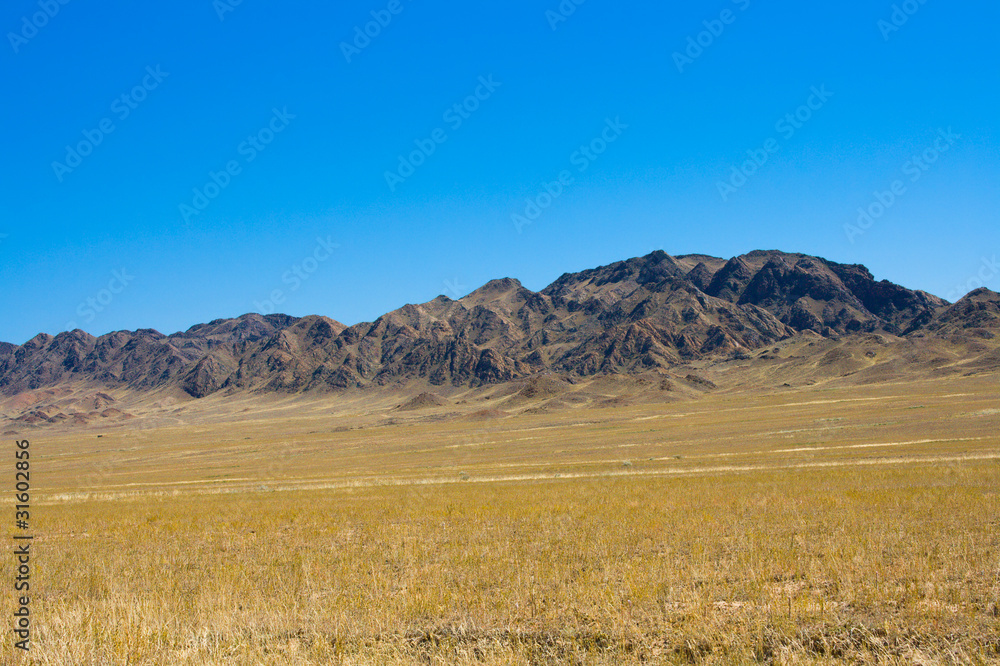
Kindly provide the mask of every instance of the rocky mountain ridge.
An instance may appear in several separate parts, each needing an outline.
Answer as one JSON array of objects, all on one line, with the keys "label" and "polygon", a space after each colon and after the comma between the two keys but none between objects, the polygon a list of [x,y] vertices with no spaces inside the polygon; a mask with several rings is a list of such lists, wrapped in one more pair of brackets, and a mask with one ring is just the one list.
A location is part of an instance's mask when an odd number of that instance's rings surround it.
[{"label": "rocky mountain ridge", "polygon": [[672,256],[660,252],[562,276],[537,293],[511,278],[494,280],[456,301],[442,295],[424,304],[404,306],[373,321],[347,326],[323,316],[249,315],[202,324],[169,336],[149,329],[92,336],[79,330],[52,335],[40,334],[22,346],[0,343],[0,393],[9,396],[72,382],[143,391],[175,386],[197,399],[224,391],[293,392],[404,385],[416,379],[440,386],[474,386],[500,383],[549,372],[568,377],[657,372],[698,360],[748,358],[777,342],[805,334],[831,339],[854,335],[885,334],[906,338],[955,335],[973,328],[990,337],[1000,318],[997,293],[980,289],[953,305],[932,295],[875,279],[864,266],[840,264],[816,257],[776,251],[757,251],[727,260],[703,255]]}]

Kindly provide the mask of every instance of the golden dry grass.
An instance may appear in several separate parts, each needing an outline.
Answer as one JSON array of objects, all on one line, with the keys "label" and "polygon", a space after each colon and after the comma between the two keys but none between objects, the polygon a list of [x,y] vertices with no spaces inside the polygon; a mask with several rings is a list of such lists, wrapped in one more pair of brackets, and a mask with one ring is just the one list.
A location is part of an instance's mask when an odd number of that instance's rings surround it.
[{"label": "golden dry grass", "polygon": [[[34,436],[35,534],[34,643],[28,660],[13,652],[9,636],[0,653],[5,663],[74,664],[304,664],[783,663],[1000,664],[1000,414],[996,377],[971,378],[846,389],[712,395],[696,402],[577,410],[496,420],[436,420],[434,411],[387,426],[382,415],[331,414],[320,402],[264,419],[252,411],[241,424],[192,424],[174,428]],[[3,558],[0,576],[11,579],[11,558]]]}]

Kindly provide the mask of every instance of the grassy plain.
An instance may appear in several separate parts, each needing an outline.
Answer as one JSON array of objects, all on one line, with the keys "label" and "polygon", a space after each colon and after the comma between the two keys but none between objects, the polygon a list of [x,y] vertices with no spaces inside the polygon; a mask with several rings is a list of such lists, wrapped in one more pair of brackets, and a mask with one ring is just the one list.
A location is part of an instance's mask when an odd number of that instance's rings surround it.
[{"label": "grassy plain", "polygon": [[[0,650],[4,664],[538,664],[553,663],[1000,664],[1000,390],[996,375],[831,389],[816,387],[747,393],[720,392],[695,400],[653,404],[633,401],[500,417],[473,404],[404,412],[331,404],[336,398],[228,403],[229,422],[210,409],[174,425],[146,420],[119,429],[31,433],[34,495],[33,644],[28,657],[15,653],[9,634]],[[0,561],[2,580],[12,580],[12,557]]]}]

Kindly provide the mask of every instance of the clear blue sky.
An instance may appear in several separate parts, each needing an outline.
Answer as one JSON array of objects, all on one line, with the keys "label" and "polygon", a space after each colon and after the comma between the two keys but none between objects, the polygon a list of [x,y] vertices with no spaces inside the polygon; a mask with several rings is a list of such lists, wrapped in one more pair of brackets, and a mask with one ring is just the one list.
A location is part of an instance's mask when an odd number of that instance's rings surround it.
[{"label": "clear blue sky", "polygon": [[[40,331],[56,333],[72,323],[93,334],[147,327],[170,333],[200,322],[262,309],[276,289],[285,300],[275,309],[296,315],[325,314],[350,325],[443,293],[455,298],[493,278],[511,276],[538,290],[562,274],[661,249],[671,254],[706,253],[726,257],[760,248],[798,251],[868,266],[877,276],[944,296],[977,284],[969,281],[1000,251],[1000,46],[995,34],[1000,12],[995,2],[910,1],[904,23],[890,0],[831,3],[747,0],[680,3],[585,1],[568,17],[559,15],[560,0],[447,3],[418,0],[337,2],[189,1],[175,3],[11,0],[0,9],[2,92],[0,147],[0,282],[3,286],[0,340],[22,343]],[[875,192],[891,192],[895,180],[899,194],[859,235],[846,232],[863,207],[880,213]],[[763,152],[768,158],[741,186],[719,193],[732,168]],[[547,183],[557,194],[530,224],[514,224]],[[418,141],[435,149],[411,175],[397,157],[416,150]],[[225,185],[206,206],[193,192],[212,183],[210,172]],[[374,16],[388,25],[367,27],[377,36],[344,49]],[[912,157],[946,147],[932,164],[914,165]],[[1000,290],[1000,274],[985,284]]]}]

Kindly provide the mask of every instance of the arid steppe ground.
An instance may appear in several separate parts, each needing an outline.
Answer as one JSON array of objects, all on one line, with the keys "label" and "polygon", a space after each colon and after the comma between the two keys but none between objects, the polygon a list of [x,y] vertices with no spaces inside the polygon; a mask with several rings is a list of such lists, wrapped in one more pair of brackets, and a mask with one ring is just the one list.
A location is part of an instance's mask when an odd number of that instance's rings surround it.
[{"label": "arid steppe ground", "polygon": [[[496,408],[481,396],[399,410],[404,398],[269,397],[209,398],[176,414],[167,406],[114,427],[36,431],[4,437],[31,439],[34,531],[33,644],[26,658],[5,638],[1,659],[10,664],[466,664],[767,663],[1000,664],[1000,382],[995,374],[866,385],[713,392],[692,400],[619,398],[547,409],[544,382],[514,410]],[[12,580],[12,558],[3,558],[0,576]]]}]

